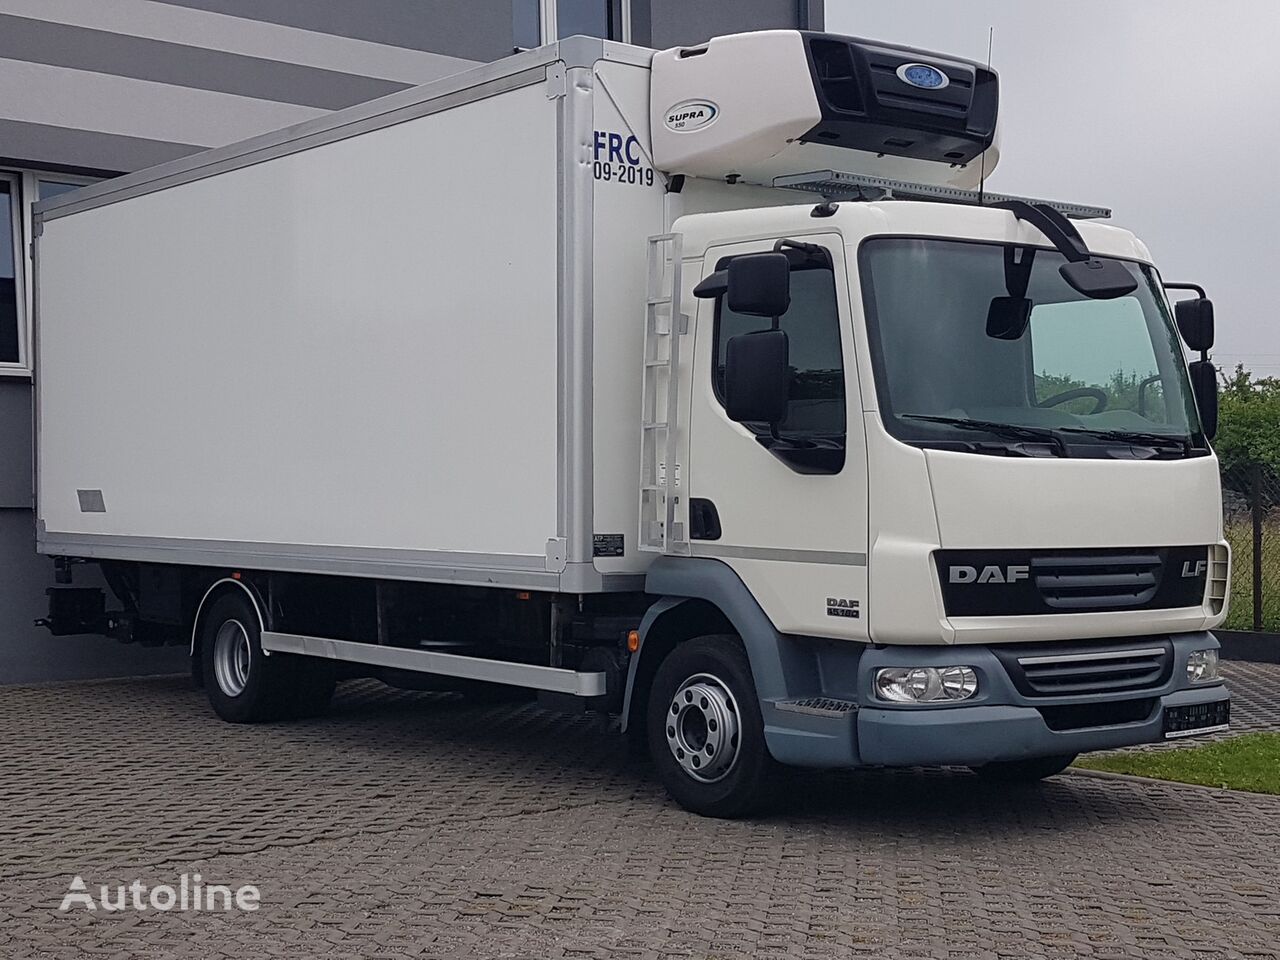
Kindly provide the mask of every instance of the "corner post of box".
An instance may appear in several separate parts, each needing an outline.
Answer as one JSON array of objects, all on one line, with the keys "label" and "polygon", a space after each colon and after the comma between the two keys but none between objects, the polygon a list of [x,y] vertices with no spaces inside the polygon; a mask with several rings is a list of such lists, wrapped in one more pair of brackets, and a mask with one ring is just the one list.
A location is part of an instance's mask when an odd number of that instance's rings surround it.
[{"label": "corner post of box", "polygon": [[592,178],[594,63],[603,50],[600,41],[585,41],[590,50],[578,50],[584,43],[562,42],[561,53],[574,59],[564,60],[565,95],[557,99],[557,122],[560,145],[558,165],[558,340],[557,389],[560,411],[557,435],[558,468],[557,538],[565,540],[565,564],[592,564],[593,502],[593,276],[593,182]]}]

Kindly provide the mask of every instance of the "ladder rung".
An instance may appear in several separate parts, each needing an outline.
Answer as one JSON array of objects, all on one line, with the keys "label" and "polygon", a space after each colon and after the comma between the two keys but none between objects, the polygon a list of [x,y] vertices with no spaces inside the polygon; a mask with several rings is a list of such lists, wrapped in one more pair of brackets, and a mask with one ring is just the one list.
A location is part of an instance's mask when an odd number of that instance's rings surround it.
[{"label": "ladder rung", "polygon": [[664,296],[652,297],[647,298],[647,305],[654,306],[670,304],[671,302],[671,297],[666,295],[662,295]]},{"label": "ladder rung", "polygon": [[651,360],[645,362],[645,368],[653,368],[666,367],[670,366],[670,362],[667,358],[663,360]]},{"label": "ladder rung", "polygon": [[642,429],[647,430],[666,429],[669,425],[665,422],[646,422],[642,424]]}]

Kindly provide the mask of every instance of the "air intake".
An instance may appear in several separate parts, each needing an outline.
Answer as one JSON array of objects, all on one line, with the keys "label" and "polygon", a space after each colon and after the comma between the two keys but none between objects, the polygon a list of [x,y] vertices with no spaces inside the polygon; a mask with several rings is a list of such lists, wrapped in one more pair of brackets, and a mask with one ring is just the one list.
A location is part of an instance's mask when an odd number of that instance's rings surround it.
[{"label": "air intake", "polygon": [[1140,607],[1152,600],[1159,586],[1162,560],[1158,553],[1104,553],[1080,555],[1042,556],[1032,559],[1031,564],[1035,585],[1048,608],[1065,611]]},{"label": "air intake", "polygon": [[873,153],[958,165],[970,163],[992,144],[995,137],[999,84],[995,72],[970,61],[914,49],[853,38],[806,34],[805,39],[823,118],[802,140],[838,145]]},{"label": "air intake", "polygon": [[1128,692],[1154,689],[1166,684],[1171,674],[1173,659],[1172,645],[1167,639],[1156,637],[1141,643],[1132,643],[1125,646],[1069,644],[1049,648],[1038,647],[1034,653],[1024,648],[1000,648],[993,651],[1004,666],[1016,688],[1026,697],[1051,697]]}]

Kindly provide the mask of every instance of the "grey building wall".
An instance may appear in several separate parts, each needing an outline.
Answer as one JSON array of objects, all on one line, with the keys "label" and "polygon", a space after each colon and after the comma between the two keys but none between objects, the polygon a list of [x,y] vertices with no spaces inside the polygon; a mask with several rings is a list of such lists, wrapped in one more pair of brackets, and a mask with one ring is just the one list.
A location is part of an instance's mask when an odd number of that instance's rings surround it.
[{"label": "grey building wall", "polygon": [[823,5],[821,0],[686,0],[632,0],[633,20],[633,42],[658,49],[703,42],[715,36],[729,33],[778,28],[823,29]]},{"label": "grey building wall", "polygon": [[[45,589],[53,582],[51,561],[34,553],[35,530],[31,491],[31,451],[30,382],[19,378],[0,378],[0,545],[0,684],[66,679],[75,679],[184,671],[187,666],[185,652],[178,648],[146,648],[135,645],[124,645],[95,636],[52,637],[32,624],[47,611]],[[87,565],[77,568],[77,585],[103,586],[96,568]]]},{"label": "grey building wall", "polygon": [[[0,168],[25,171],[67,171],[105,175],[127,172],[319,116],[333,110],[452,74],[478,60],[504,55],[511,50],[511,0],[378,0],[377,4],[339,0],[173,3],[155,0],[0,0]],[[93,637],[53,638],[32,623],[46,611],[45,590],[52,582],[52,561],[35,554],[31,480],[31,381],[21,370],[0,369],[0,683],[166,672],[187,668],[182,648],[146,648]],[[34,179],[27,177],[16,204],[27,228]],[[98,585],[96,567],[77,566],[76,583]]]},{"label": "grey building wall", "polygon": [[511,52],[511,0],[379,0],[375,3],[335,0],[0,0],[0,162],[121,173],[310,119],[321,114],[451,74],[475,62]]},{"label": "grey building wall", "polygon": [[[508,55],[518,44],[537,42],[547,3],[557,3],[564,34],[570,26],[597,22],[622,40],[624,0],[474,0],[472,0],[0,0],[0,170],[19,171],[19,234],[28,229],[38,172],[106,176],[124,173],[303,121]],[[45,590],[52,582],[52,562],[35,554],[31,480],[31,384],[29,371],[0,362],[0,683],[183,670],[186,665],[182,648],[147,649],[97,638],[52,638],[31,623],[45,612]],[[630,0],[632,43],[657,47],[694,44],[718,34],[779,27],[822,29],[822,0]],[[94,567],[76,567],[77,584],[96,583]],[[19,286],[29,271],[18,261]]]}]

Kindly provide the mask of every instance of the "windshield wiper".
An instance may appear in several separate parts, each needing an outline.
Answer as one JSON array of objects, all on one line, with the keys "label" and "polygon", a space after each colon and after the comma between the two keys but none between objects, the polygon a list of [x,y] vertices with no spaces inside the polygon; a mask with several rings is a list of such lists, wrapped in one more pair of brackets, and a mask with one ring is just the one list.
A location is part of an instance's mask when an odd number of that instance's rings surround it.
[{"label": "windshield wiper", "polygon": [[1068,455],[1065,441],[1058,433],[1051,429],[976,419],[926,415],[902,414],[901,419],[917,420],[954,426],[961,429],[976,430],[1024,441],[1046,443],[1054,449],[1058,456],[1064,457]]},{"label": "windshield wiper", "polygon": [[1058,428],[1064,432],[1081,433],[1104,439],[1155,447],[1176,448],[1185,456],[1189,456],[1192,446],[1189,439],[1172,435],[1146,432],[1071,426]]}]

